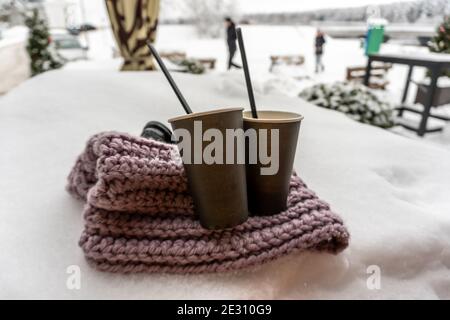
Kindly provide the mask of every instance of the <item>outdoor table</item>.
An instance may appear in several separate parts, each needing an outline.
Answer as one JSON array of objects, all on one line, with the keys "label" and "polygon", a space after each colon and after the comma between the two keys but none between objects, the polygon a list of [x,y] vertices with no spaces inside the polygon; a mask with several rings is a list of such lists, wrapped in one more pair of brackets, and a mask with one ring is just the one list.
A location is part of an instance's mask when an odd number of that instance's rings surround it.
[{"label": "outdoor table", "polygon": [[[372,66],[372,62],[377,61],[395,64],[404,64],[409,66],[409,69],[406,82],[403,93],[399,114],[401,116],[404,111],[408,111],[421,114],[421,119],[418,129],[405,124],[401,124],[404,128],[417,132],[418,136],[423,136],[427,133],[441,131],[443,128],[437,128],[427,129],[427,122],[430,117],[446,121],[450,121],[450,118],[431,114],[431,109],[436,91],[438,78],[443,70],[450,69],[450,54],[427,53],[422,54],[401,53],[403,54],[373,54],[369,55],[364,80],[364,85],[368,86]],[[430,83],[428,89],[426,100],[423,111],[419,111],[404,105],[407,98],[413,70],[415,66],[428,68],[430,75]]]}]

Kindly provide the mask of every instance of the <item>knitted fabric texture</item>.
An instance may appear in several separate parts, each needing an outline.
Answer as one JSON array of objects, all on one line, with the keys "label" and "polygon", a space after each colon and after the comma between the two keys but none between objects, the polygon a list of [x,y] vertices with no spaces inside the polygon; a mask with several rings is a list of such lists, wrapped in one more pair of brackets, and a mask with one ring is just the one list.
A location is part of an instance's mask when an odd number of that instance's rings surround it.
[{"label": "knitted fabric texture", "polygon": [[198,273],[225,272],[259,265],[290,253],[305,251],[322,251],[337,254],[348,246],[349,234],[341,219],[331,211],[328,204],[321,200],[294,174],[291,179],[287,210],[276,215],[264,217],[250,217],[245,223],[230,229],[215,231],[203,229],[194,213],[192,200],[188,193],[186,177],[176,147],[154,141],[118,133],[103,133],[94,136],[88,142],[85,150],[79,157],[69,176],[67,190],[77,198],[88,201],[84,211],[85,228],[79,242],[87,260],[94,267],[102,271],[126,273],[152,272],[175,273]]},{"label": "knitted fabric texture", "polygon": [[69,177],[68,191],[77,198],[86,200],[95,207],[109,210],[133,212],[149,214],[162,213],[193,214],[193,202],[188,192],[187,181],[181,161],[176,146],[160,143],[156,141],[113,132],[96,134],[88,142],[84,152],[79,157]]}]

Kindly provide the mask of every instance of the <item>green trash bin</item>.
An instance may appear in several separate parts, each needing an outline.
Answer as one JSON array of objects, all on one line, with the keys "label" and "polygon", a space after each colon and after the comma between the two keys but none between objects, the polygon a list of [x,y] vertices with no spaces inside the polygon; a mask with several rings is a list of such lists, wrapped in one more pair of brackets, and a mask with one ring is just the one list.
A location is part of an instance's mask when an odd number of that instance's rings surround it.
[{"label": "green trash bin", "polygon": [[377,20],[368,21],[368,30],[366,35],[365,48],[365,54],[368,55],[376,53],[380,51],[381,44],[383,44],[386,21],[382,19],[375,19]]}]

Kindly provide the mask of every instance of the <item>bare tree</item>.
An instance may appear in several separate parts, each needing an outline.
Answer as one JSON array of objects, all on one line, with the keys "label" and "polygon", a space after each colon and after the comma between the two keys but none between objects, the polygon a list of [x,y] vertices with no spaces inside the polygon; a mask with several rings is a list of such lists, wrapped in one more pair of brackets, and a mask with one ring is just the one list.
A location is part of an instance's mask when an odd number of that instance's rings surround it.
[{"label": "bare tree", "polygon": [[0,22],[6,23],[11,26],[24,24],[25,15],[31,11],[29,10],[36,9],[40,10],[43,14],[43,0],[0,0]]},{"label": "bare tree", "polygon": [[236,16],[238,12],[237,5],[235,0],[191,0],[189,3],[189,10],[191,11],[191,15],[196,28],[200,36],[205,37],[219,37],[223,28],[223,21],[226,16]]}]

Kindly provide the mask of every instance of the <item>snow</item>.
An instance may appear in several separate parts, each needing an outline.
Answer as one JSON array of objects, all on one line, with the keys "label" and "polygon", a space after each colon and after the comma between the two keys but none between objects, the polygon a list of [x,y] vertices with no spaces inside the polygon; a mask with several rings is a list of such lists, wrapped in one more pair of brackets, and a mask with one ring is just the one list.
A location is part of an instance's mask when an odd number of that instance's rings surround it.
[{"label": "snow", "polygon": [[25,46],[25,42],[28,33],[27,28],[19,26],[1,31],[3,38],[0,38],[0,95],[5,93],[29,77],[28,57]]},{"label": "snow", "polygon": [[[327,38],[327,44],[325,49],[324,62],[326,66],[326,72],[319,75],[314,75],[314,49],[313,44],[316,28],[308,26],[242,26],[246,43],[249,62],[253,77],[253,81],[256,86],[265,87],[267,81],[276,86],[275,81],[281,82],[280,88],[284,88],[284,84],[289,81],[292,85],[287,89],[283,89],[283,93],[290,95],[297,95],[301,88],[323,81],[330,82],[344,80],[347,66],[365,65],[366,61],[358,40],[350,39],[339,39]],[[199,38],[194,27],[181,25],[163,25],[158,29],[156,45],[160,52],[183,51],[190,57],[197,58],[217,58],[217,72],[226,71],[227,55],[225,39],[211,39]],[[115,46],[110,30],[106,29],[97,32],[87,33],[90,50],[89,55],[93,62],[89,64],[89,68],[113,68],[121,62],[112,61],[112,50]],[[290,55],[288,54],[305,55],[305,65],[300,67],[288,67],[280,66],[275,68],[272,75],[269,71],[271,55]],[[87,68],[83,62],[66,66],[70,68]],[[388,46],[386,50],[397,52],[402,46],[395,45]],[[235,58],[236,63],[241,60],[238,52]],[[295,81],[293,77],[302,79],[302,81]],[[417,50],[415,46],[412,50]]]},{"label": "snow", "polygon": [[[324,73],[318,75],[314,73],[315,64],[314,49],[313,45],[316,28],[309,26],[251,26],[242,26],[247,49],[247,53],[250,69],[252,73],[255,90],[261,93],[276,93],[294,97],[303,89],[318,83],[329,83],[345,80],[347,67],[354,66],[366,66],[366,60],[360,41],[355,39],[336,39],[328,36],[323,59],[326,68]],[[225,41],[221,39],[207,39],[199,38],[192,26],[162,25],[158,32],[156,45],[160,51],[185,51],[189,57],[211,57],[217,59],[218,72],[223,72],[226,68],[227,55]],[[400,104],[408,70],[407,66],[395,64],[388,74],[387,79],[389,83],[387,90],[377,92],[380,96],[395,106]],[[380,53],[389,54],[405,54],[419,56],[427,56],[431,55],[425,47],[412,46],[394,42],[383,44]],[[289,55],[292,54],[303,55],[306,63],[301,67],[286,66],[275,67],[273,73],[269,73],[270,55]],[[450,135],[443,133],[430,134],[423,138],[419,138],[405,129],[397,127],[393,131],[413,139],[420,139],[450,150]],[[239,87],[245,84],[239,72],[233,71],[224,82],[224,86]],[[426,69],[415,67],[413,77],[417,82],[424,80]],[[415,126],[419,125],[417,115],[405,113],[406,121],[412,121]],[[407,101],[414,101],[416,90],[415,86],[411,84]],[[450,106],[438,108],[435,112],[439,113],[450,114]],[[430,126],[442,126],[446,124],[441,121],[430,120]],[[404,30],[414,30],[415,25],[403,26]],[[446,85],[447,80],[441,79],[439,84]],[[240,62],[239,52],[234,60]],[[450,131],[450,126],[445,130]]]},{"label": "snow", "polygon": [[[278,92],[291,96],[295,96],[304,88],[319,82],[330,82],[341,81],[345,79],[346,70],[347,66],[363,66],[367,62],[358,39],[335,39],[328,36],[323,59],[326,67],[324,74],[314,75],[314,54],[313,41],[316,28],[309,26],[242,26],[244,31],[250,65],[256,87],[264,91]],[[217,68],[220,73],[226,69],[227,53],[224,39],[211,39],[199,38],[193,26],[161,25],[158,30],[156,47],[161,51],[185,51],[189,57],[200,58],[217,58]],[[100,28],[99,31],[87,33],[79,38],[84,44],[90,47],[89,54],[90,60],[87,64],[83,62],[68,65],[67,68],[100,69],[118,69],[121,61],[113,58],[113,51],[116,47],[113,35],[109,28]],[[399,65],[395,65],[388,75],[389,85],[387,94],[393,102],[399,103],[408,67]],[[275,68],[273,73],[269,73],[270,55],[287,55],[298,54],[305,56],[305,65],[300,67],[288,67],[280,66]],[[389,43],[382,46],[383,53],[426,53],[427,49],[414,46],[407,46],[396,43]],[[424,70],[417,68],[414,74],[418,81],[423,78]],[[410,100],[414,97],[415,91],[412,87],[410,93]],[[410,25],[401,27],[406,30],[415,27]],[[236,53],[236,61],[240,60],[239,53]]]},{"label": "snow", "polygon": [[[77,244],[82,228],[82,203],[71,198],[65,191],[66,176],[89,136],[100,131],[113,129],[138,134],[148,120],[166,120],[181,113],[181,108],[161,73],[137,72],[120,72],[104,69],[95,70],[68,68],[46,73],[27,81],[0,100],[0,168],[2,175],[0,182],[0,288],[0,298],[140,298],[144,299],[187,298],[359,298],[450,298],[450,202],[447,194],[450,189],[450,152],[425,142],[405,138],[377,128],[357,123],[338,113],[316,107],[298,98],[257,90],[256,98],[261,108],[299,112],[305,116],[301,131],[295,167],[304,180],[343,217],[352,235],[350,247],[338,256],[314,253],[295,255],[272,262],[255,270],[223,275],[178,276],[168,275],[142,275],[128,276],[100,273],[87,266]],[[213,73],[202,76],[175,74],[175,78],[195,111],[248,104],[245,88],[237,78],[243,74],[233,73]],[[77,265],[81,270],[81,290],[69,290],[66,286],[68,266]],[[372,290],[365,284],[370,276],[367,271],[373,264],[381,269],[381,289]]]},{"label": "snow", "polygon": [[[244,35],[258,105],[262,108],[298,112],[304,115],[295,165],[302,178],[343,217],[352,235],[350,247],[338,256],[310,253],[283,258],[252,271],[221,275],[185,276],[159,275],[124,276],[100,273],[87,266],[77,244],[82,228],[82,204],[70,197],[64,190],[66,176],[89,136],[101,131],[115,130],[138,134],[148,120],[164,121],[181,113],[181,107],[161,74],[146,72],[118,72],[121,61],[112,57],[114,40],[109,28],[87,33],[90,60],[68,64],[64,69],[46,73],[27,81],[0,99],[0,168],[2,175],[0,182],[0,298],[192,298],[365,298],[450,298],[450,198],[450,130],[421,139],[399,128],[392,132],[358,123],[339,113],[313,106],[297,97],[300,90],[319,82],[344,81],[347,66],[365,65],[366,61],[358,40],[327,38],[324,60],[326,68],[324,74],[314,75],[313,26],[244,26]],[[156,46],[161,51],[185,51],[189,57],[211,57],[217,59],[217,70],[201,76],[174,73],[175,78],[195,112],[223,107],[249,105],[241,70],[226,71],[226,47],[224,39],[200,39],[192,27],[163,25],[159,28]],[[408,67],[395,65],[389,73],[390,86],[382,95],[396,103],[400,101]],[[271,54],[303,54],[306,61],[302,67],[277,66],[272,74],[268,72]],[[77,264],[81,269],[81,290],[67,290],[67,267]],[[369,277],[367,270],[372,264],[381,268],[381,290],[370,290],[366,284]],[[422,53],[427,49],[393,43],[384,45],[382,51],[389,53]],[[416,69],[413,78],[423,80],[424,70]],[[412,88],[410,99],[416,94]]]},{"label": "snow", "polygon": [[26,39],[28,34],[28,30],[26,27],[22,26],[17,26],[3,30],[0,30],[1,35],[0,40],[0,48],[24,42]]}]

